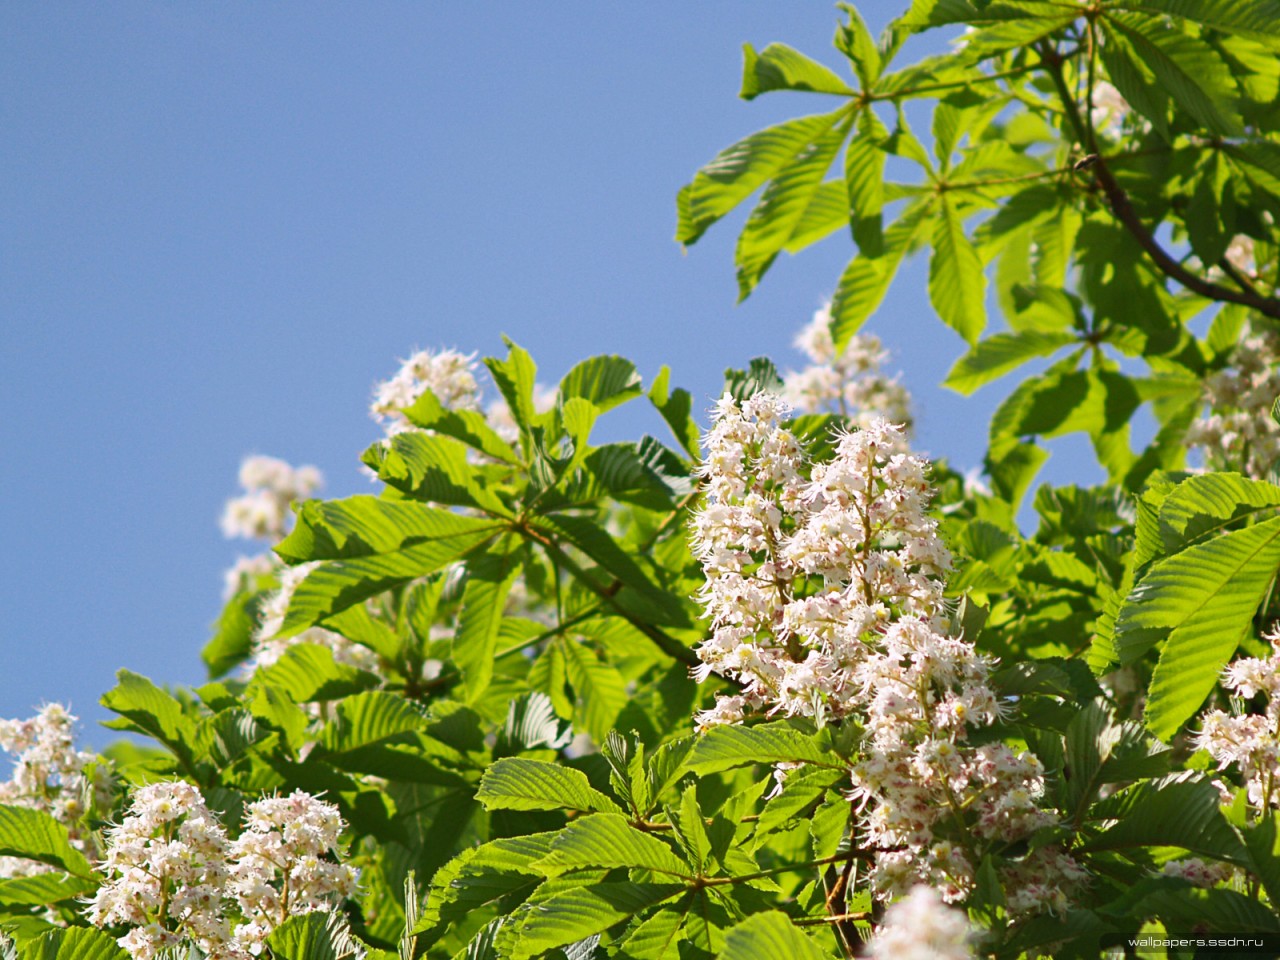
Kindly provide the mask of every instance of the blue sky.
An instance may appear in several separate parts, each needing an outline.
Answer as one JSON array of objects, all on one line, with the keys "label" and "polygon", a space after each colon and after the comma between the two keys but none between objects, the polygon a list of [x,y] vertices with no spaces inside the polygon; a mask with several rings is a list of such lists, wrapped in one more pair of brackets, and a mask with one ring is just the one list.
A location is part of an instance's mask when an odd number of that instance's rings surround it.
[{"label": "blue sky", "polygon": [[[798,366],[789,341],[830,291],[853,247],[844,234],[778,264],[749,302],[735,307],[734,223],[721,224],[686,254],[673,242],[675,191],[721,147],[771,122],[830,107],[821,97],[775,94],[747,104],[736,99],[743,42],[784,41],[845,71],[829,42],[837,19],[833,4],[703,2],[624,5],[578,2],[547,4],[7,4],[0,11],[0,221],[0,519],[3,523],[0,716],[24,716],[45,699],[67,702],[88,722],[108,715],[96,703],[121,665],[173,684],[203,681],[198,652],[218,611],[222,572],[247,545],[222,540],[216,523],[243,456],[257,452],[322,467],[332,496],[367,491],[356,458],[379,432],[366,413],[371,387],[415,347],[448,346],[497,354],[503,331],[531,350],[548,383],[589,353],[624,353],[650,378],[664,362],[706,407],[718,392],[724,368],[764,353]],[[919,446],[963,466],[978,463],[994,394],[967,400],[936,388],[964,345],[935,319],[924,295],[926,262],[911,262],[868,328],[882,336],[917,399]],[[1069,449],[1050,474],[1061,480],[1092,476]],[[657,420],[641,411],[618,417],[621,431],[659,430]],[[896,1],[861,5],[875,29],[899,9]]]}]

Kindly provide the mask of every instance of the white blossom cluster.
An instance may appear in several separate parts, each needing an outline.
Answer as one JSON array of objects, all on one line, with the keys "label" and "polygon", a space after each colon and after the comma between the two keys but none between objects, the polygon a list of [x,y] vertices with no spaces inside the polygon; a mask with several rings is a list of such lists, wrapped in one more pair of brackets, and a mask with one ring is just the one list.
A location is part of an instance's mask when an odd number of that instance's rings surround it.
[{"label": "white blossom cluster", "polygon": [[335,899],[354,897],[358,876],[354,868],[327,858],[336,849],[344,825],[337,808],[300,790],[288,796],[266,798],[248,805],[243,834],[229,845],[230,881],[228,888],[247,923],[236,928],[236,940],[256,955],[271,931],[289,916],[331,909]]},{"label": "white blossom cluster", "polygon": [[[13,767],[8,780],[0,782],[0,804],[34,809],[48,814],[67,828],[72,846],[91,857],[94,853],[93,837],[84,825],[85,814],[95,809],[104,809],[110,805],[111,780],[108,770],[95,754],[75,748],[73,732],[76,719],[61,704],[53,703],[45,706],[34,716],[24,720],[0,720],[0,748],[14,756]],[[36,861],[13,857],[0,857],[0,878],[34,875],[51,869]]]},{"label": "white blossom cluster", "polygon": [[228,501],[220,523],[227,538],[266,539],[278,540],[285,535],[290,505],[294,500],[308,497],[324,483],[320,471],[313,466],[294,467],[280,459],[263,456],[252,456],[243,460],[238,479],[245,493]]},{"label": "white blossom cluster", "polygon": [[1235,766],[1242,776],[1250,804],[1257,810],[1280,808],[1280,670],[1280,630],[1265,636],[1273,644],[1273,652],[1268,658],[1246,658],[1234,661],[1224,671],[1223,684],[1241,698],[1251,699],[1261,693],[1267,700],[1265,712],[1233,715],[1214,709],[1203,716],[1201,730],[1195,740],[1197,747],[1207,750],[1222,770]]},{"label": "white blossom cluster", "polygon": [[272,665],[280,659],[290,647],[300,644],[312,644],[327,647],[332,651],[335,662],[378,673],[378,658],[374,651],[330,630],[320,627],[312,627],[288,638],[278,637],[294,592],[307,575],[319,565],[318,561],[279,568],[280,587],[264,597],[259,611],[260,623],[254,637],[250,671]]},{"label": "white blossom cluster", "polygon": [[828,464],[809,465],[795,436],[781,424],[790,408],[775,395],[760,394],[740,404],[727,394],[719,403],[701,469],[708,500],[694,520],[693,545],[708,579],[700,595],[713,635],[699,647],[699,680],[713,672],[738,680],[744,688],[741,696],[722,699],[715,710],[699,717],[699,725],[737,721],[747,709],[826,718],[843,716],[862,703],[859,672],[872,648],[870,638],[880,636],[892,621],[902,618],[901,630],[929,630],[942,624],[942,574],[950,565],[950,556],[924,511],[929,493],[925,462],[905,452],[902,430],[882,420],[840,438],[836,457]]},{"label": "white blossom cluster", "polygon": [[1280,396],[1280,332],[1262,330],[1248,334],[1232,354],[1231,366],[1210,376],[1205,383],[1205,397],[1209,411],[1190,425],[1186,438],[1189,447],[1202,449],[1205,468],[1239,471],[1252,478],[1265,479],[1280,463],[1280,427],[1271,416],[1272,406]]},{"label": "white blossom cluster", "polygon": [[[812,716],[817,722],[854,716],[865,731],[850,796],[860,807],[864,846],[877,852],[871,881],[880,897],[899,897],[920,882],[936,887],[948,903],[963,900],[973,888],[976,864],[967,843],[1019,841],[1055,818],[1037,805],[1044,792],[1043,770],[1037,758],[999,744],[967,745],[969,727],[994,723],[1007,709],[988,683],[993,662],[960,637],[951,637],[943,592],[951,558],[926,510],[930,496],[927,461],[908,453],[902,430],[880,419],[839,439],[831,462],[811,464],[783,420],[789,410],[778,397],[761,393],[741,404],[727,396],[718,405],[701,468],[708,500],[694,520],[693,546],[708,579],[700,595],[712,634],[699,648],[698,680],[714,672],[737,681],[743,689],[695,717],[700,728],[741,721],[748,713]],[[1059,908],[1084,875],[1066,854],[1042,856],[1021,908],[1028,912]]]},{"label": "white blossom cluster", "polygon": [[135,960],[151,960],[160,952],[194,942],[210,960],[245,960],[260,955],[265,938],[290,916],[333,908],[338,900],[355,893],[357,871],[332,859],[344,824],[334,806],[300,791],[286,798],[265,798],[247,806],[245,831],[232,841],[195,786],[177,781],[148,784],[135,790],[127,817],[108,833],[109,845],[101,867],[110,880],[99,888],[89,904],[89,920],[98,927],[129,927],[118,943]]},{"label": "white blossom cluster", "polygon": [[388,436],[413,428],[401,410],[413,405],[425,392],[432,392],[444,408],[477,409],[479,404],[479,389],[474,372],[477,366],[473,354],[464,354],[447,349],[418,351],[403,362],[401,368],[394,376],[376,385],[370,409],[371,417],[381,422]]},{"label": "white blossom cluster", "polygon": [[883,921],[868,945],[871,960],[968,960],[974,956],[969,943],[972,932],[966,917],[960,910],[947,906],[935,891],[924,885],[917,885],[903,899],[886,908]]},{"label": "white blossom cluster", "polygon": [[847,417],[860,426],[868,426],[876,417],[910,427],[910,395],[895,377],[891,378],[881,372],[881,365],[889,359],[878,338],[867,334],[855,334],[841,352],[836,351],[831,330],[832,319],[829,304],[816,312],[812,320],[796,337],[795,346],[810,358],[811,364],[800,372],[789,372],[784,376],[783,396],[795,409],[810,413],[837,413]]}]

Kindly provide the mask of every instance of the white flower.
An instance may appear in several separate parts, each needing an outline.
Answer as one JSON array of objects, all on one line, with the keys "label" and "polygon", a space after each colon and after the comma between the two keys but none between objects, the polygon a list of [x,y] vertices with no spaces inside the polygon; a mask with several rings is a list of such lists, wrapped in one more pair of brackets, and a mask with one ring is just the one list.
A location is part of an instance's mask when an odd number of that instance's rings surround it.
[{"label": "white flower", "polygon": [[388,435],[413,428],[401,411],[413,405],[424,393],[431,391],[443,407],[455,409],[474,409],[478,406],[479,390],[474,374],[476,367],[473,354],[462,354],[453,350],[423,350],[409,357],[394,376],[376,385],[370,409],[371,417],[382,422]]},{"label": "white flower", "polygon": [[[110,803],[111,779],[106,766],[94,753],[76,749],[74,742],[75,717],[61,704],[51,703],[42,708],[36,716],[23,720],[0,720],[0,749],[14,755],[13,766],[8,780],[0,783],[0,803],[42,811],[66,826],[73,846],[89,855],[95,852],[93,836],[82,820],[92,808],[104,808]],[[50,871],[48,867],[38,862],[16,857],[0,857],[0,878],[32,875]]]},{"label": "white flower", "polygon": [[788,372],[784,378],[783,396],[794,408],[810,413],[827,412],[843,414],[860,426],[868,426],[876,417],[904,425],[910,425],[910,396],[896,378],[890,378],[881,373],[881,365],[889,358],[877,337],[865,334],[855,334],[840,353],[836,352],[831,331],[832,318],[829,304],[816,312],[813,319],[795,339],[795,346],[809,357],[811,365],[798,372]]},{"label": "white flower", "polygon": [[946,906],[941,897],[927,886],[916,885],[905,898],[888,906],[883,921],[870,942],[870,956],[876,960],[969,960],[973,955],[968,943],[971,933],[967,919],[961,911]]},{"label": "white flower", "polygon": [[295,500],[307,497],[318,490],[323,481],[320,471],[312,466],[293,467],[279,459],[261,456],[245,458],[241,466],[239,480],[245,493],[227,502],[221,522],[225,537],[280,539],[286,531],[290,504]]},{"label": "white flower", "polygon": [[1280,396],[1280,334],[1265,329],[1258,333],[1248,331],[1229,359],[1231,365],[1206,379],[1204,399],[1208,410],[1188,427],[1186,441],[1189,447],[1200,450],[1206,469],[1235,470],[1257,479],[1266,479],[1280,462],[1280,426],[1271,416],[1272,407]]}]

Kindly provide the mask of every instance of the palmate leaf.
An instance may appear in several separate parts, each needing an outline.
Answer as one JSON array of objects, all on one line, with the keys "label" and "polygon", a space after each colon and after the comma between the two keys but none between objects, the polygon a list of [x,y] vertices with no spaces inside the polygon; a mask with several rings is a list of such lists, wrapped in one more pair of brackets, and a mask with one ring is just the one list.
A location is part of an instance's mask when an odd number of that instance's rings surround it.
[{"label": "palmate leaf", "polygon": [[1245,846],[1220,811],[1217,787],[1197,773],[1183,772],[1155,781],[1144,782],[1096,804],[1090,812],[1091,818],[1117,821],[1084,846],[1084,850],[1118,850],[1154,846],[1180,847],[1211,858],[1244,864],[1247,857]]},{"label": "palmate leaf", "polygon": [[407,419],[416,426],[455,438],[497,460],[512,464],[517,463],[519,458],[513,448],[495,432],[481,412],[472,410],[454,410],[445,408],[430,390],[423,393],[413,405],[402,411]]},{"label": "palmate leaf", "polygon": [[1038,357],[1048,356],[1060,348],[1074,342],[1076,338],[1070,333],[1027,330],[1021,332],[997,334],[980,341],[955,363],[943,384],[967,397],[980,387],[1025,363]]},{"label": "palmate leaf", "polygon": [[637,883],[599,883],[588,887],[572,887],[525,906],[514,914],[511,922],[516,925],[511,935],[514,942],[505,955],[514,960],[526,960],[605,931],[611,927],[683,893],[687,887],[677,884]]},{"label": "palmate leaf", "polygon": [[705,775],[756,763],[803,762],[826,767],[843,768],[840,758],[818,744],[815,738],[804,734],[790,727],[783,721],[750,727],[734,726],[717,726],[698,739],[685,764],[686,769],[701,775]]},{"label": "palmate leaf", "polygon": [[1196,711],[1216,683],[1219,671],[1235,651],[1280,564],[1280,516],[1192,546],[1153,565],[1131,591],[1117,617],[1115,640],[1121,663],[1132,663],[1167,634],[1167,639],[1149,689],[1145,719],[1150,730],[1165,739]]},{"label": "palmate leaf", "polygon": [[556,836],[547,855],[532,865],[549,876],[556,876],[569,871],[590,868],[622,868],[650,870],[664,875],[692,880],[693,872],[689,865],[676,856],[668,846],[654,836],[637,830],[620,814],[598,813],[574,821]]},{"label": "palmate leaf", "polygon": [[773,262],[777,254],[793,237],[834,159],[850,128],[850,122],[843,117],[830,128],[800,151],[786,167],[782,169],[766,188],[739,236],[735,251],[740,302],[750,294]]},{"label": "palmate leaf", "polygon": [[765,958],[787,958],[791,960],[826,960],[831,955],[821,948],[780,911],[769,911],[752,915],[726,932],[723,951],[719,955],[720,960],[761,960]]},{"label": "palmate leaf", "polygon": [[971,344],[976,343],[986,323],[985,296],[986,281],[981,260],[975,247],[965,234],[963,222],[945,194],[939,206],[939,218],[934,225],[933,254],[930,260],[929,287],[930,300],[942,319]]},{"label": "palmate leaf", "polygon": [[364,495],[326,503],[308,502],[300,512],[296,529],[275,548],[278,554],[292,562],[323,560],[294,590],[279,638],[289,637],[357,603],[407,581],[434,572],[500,532],[504,527],[491,520],[467,516],[413,502],[382,500]]},{"label": "palmate leaf", "polygon": [[352,935],[346,919],[341,913],[320,911],[288,918],[268,937],[266,942],[275,960],[346,960],[362,955],[364,951]]},{"label": "palmate leaf", "polygon": [[832,113],[798,118],[758,132],[725,149],[695,175],[694,180],[682,188],[677,198],[678,220],[676,240],[685,245],[695,243],[708,228],[774,176],[804,148],[826,132],[837,119]]},{"label": "palmate leaf", "polygon": [[50,931],[35,940],[22,945],[17,954],[19,960],[129,960],[129,954],[117,944],[115,938],[104,931],[89,927],[74,927]]},{"label": "palmate leaf", "polygon": [[462,676],[466,703],[475,703],[489,687],[493,674],[496,646],[508,594],[521,568],[519,558],[511,549],[518,543],[512,536],[500,542],[494,550],[472,557],[467,564],[467,578],[463,592],[461,609],[451,645],[452,658]]},{"label": "palmate leaf", "polygon": [[641,379],[633,363],[628,359],[614,355],[602,355],[589,358],[576,364],[562,379],[559,385],[558,396],[562,402],[577,397],[587,400],[602,413],[642,394]]},{"label": "palmate leaf", "polygon": [[864,89],[870,89],[880,75],[883,62],[880,50],[861,16],[852,4],[843,4],[842,8],[846,15],[847,21],[838,27],[833,43],[850,61]]},{"label": "palmate leaf", "polygon": [[468,449],[463,443],[450,437],[415,431],[404,431],[367,449],[362,459],[387,484],[415,498],[436,503],[477,507],[493,514],[509,515],[508,509],[496,495],[486,487],[482,478],[467,459]]},{"label": "palmate leaf", "polygon": [[921,230],[930,206],[926,201],[910,206],[884,233],[882,252],[874,256],[861,252],[848,264],[839,281],[831,305],[833,339],[837,350],[841,350],[880,304],[901,262]]},{"label": "palmate leaf", "polygon": [[1215,28],[1229,34],[1241,34],[1274,45],[1280,41],[1280,4],[1274,0],[1125,0],[1120,6],[1126,9],[1158,16],[1167,15]]},{"label": "palmate leaf", "polygon": [[320,746],[327,751],[338,753],[354,750],[394,737],[423,729],[427,725],[428,717],[416,703],[398,695],[383,691],[367,691],[344,699],[335,706],[335,717],[324,726],[319,738]]},{"label": "palmate leaf", "polygon": [[1169,29],[1158,20],[1140,15],[1114,13],[1107,16],[1106,25],[1124,36],[1136,56],[1181,108],[1214,133],[1226,136],[1242,133],[1242,122],[1232,101],[1238,94],[1229,66],[1207,42],[1191,35]]},{"label": "palmate leaf", "polygon": [[504,758],[498,760],[486,769],[475,798],[488,810],[500,809],[519,810],[575,810],[583,812],[622,812],[615,802],[591,786],[585,774],[580,771],[554,763],[521,758]]},{"label": "palmate leaf", "polygon": [[470,912],[521,891],[529,894],[545,875],[532,865],[547,855],[556,833],[548,832],[495,840],[466,850],[446,864],[433,876],[425,907],[413,930],[417,934],[438,934],[438,928],[465,918]]},{"label": "palmate leaf", "polygon": [[379,681],[377,675],[335,661],[331,649],[320,645],[303,643],[290,646],[277,662],[255,671],[251,688],[270,688],[286,696],[295,703],[335,700],[355,694],[377,685]]},{"label": "palmate leaf", "polygon": [[840,77],[828,68],[785,44],[773,43],[757,54],[751,44],[744,44],[744,64],[740,98],[750,100],[762,93],[779,90],[804,91],[851,96],[855,93]]},{"label": "palmate leaf", "polygon": [[121,716],[121,720],[111,721],[104,725],[114,729],[141,732],[156,739],[170,749],[190,771],[194,765],[192,746],[197,738],[194,721],[183,713],[182,705],[169,693],[157,687],[145,677],[123,669],[117,672],[117,686],[102,696],[101,704]]},{"label": "palmate leaf", "polygon": [[80,878],[90,878],[94,876],[92,868],[83,854],[71,845],[66,827],[44,812],[28,808],[0,804],[0,855],[28,859],[56,867]]}]

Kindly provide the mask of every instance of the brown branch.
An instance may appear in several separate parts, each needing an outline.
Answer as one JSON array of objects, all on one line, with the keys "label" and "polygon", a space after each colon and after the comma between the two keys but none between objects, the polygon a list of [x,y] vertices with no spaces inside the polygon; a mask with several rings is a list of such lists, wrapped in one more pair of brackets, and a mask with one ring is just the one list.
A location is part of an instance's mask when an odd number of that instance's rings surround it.
[{"label": "brown branch", "polygon": [[1216,284],[1188,270],[1161,247],[1138,215],[1127,194],[1116,179],[1094,142],[1067,85],[1061,69],[1063,59],[1046,40],[1038,49],[1062,100],[1068,117],[1075,131],[1077,140],[1088,152],[1089,156],[1080,165],[1081,169],[1091,169],[1116,219],[1125,227],[1164,274],[1197,294],[1216,301],[1238,303],[1273,318],[1280,319],[1280,299],[1261,295],[1249,285],[1239,291]]}]

